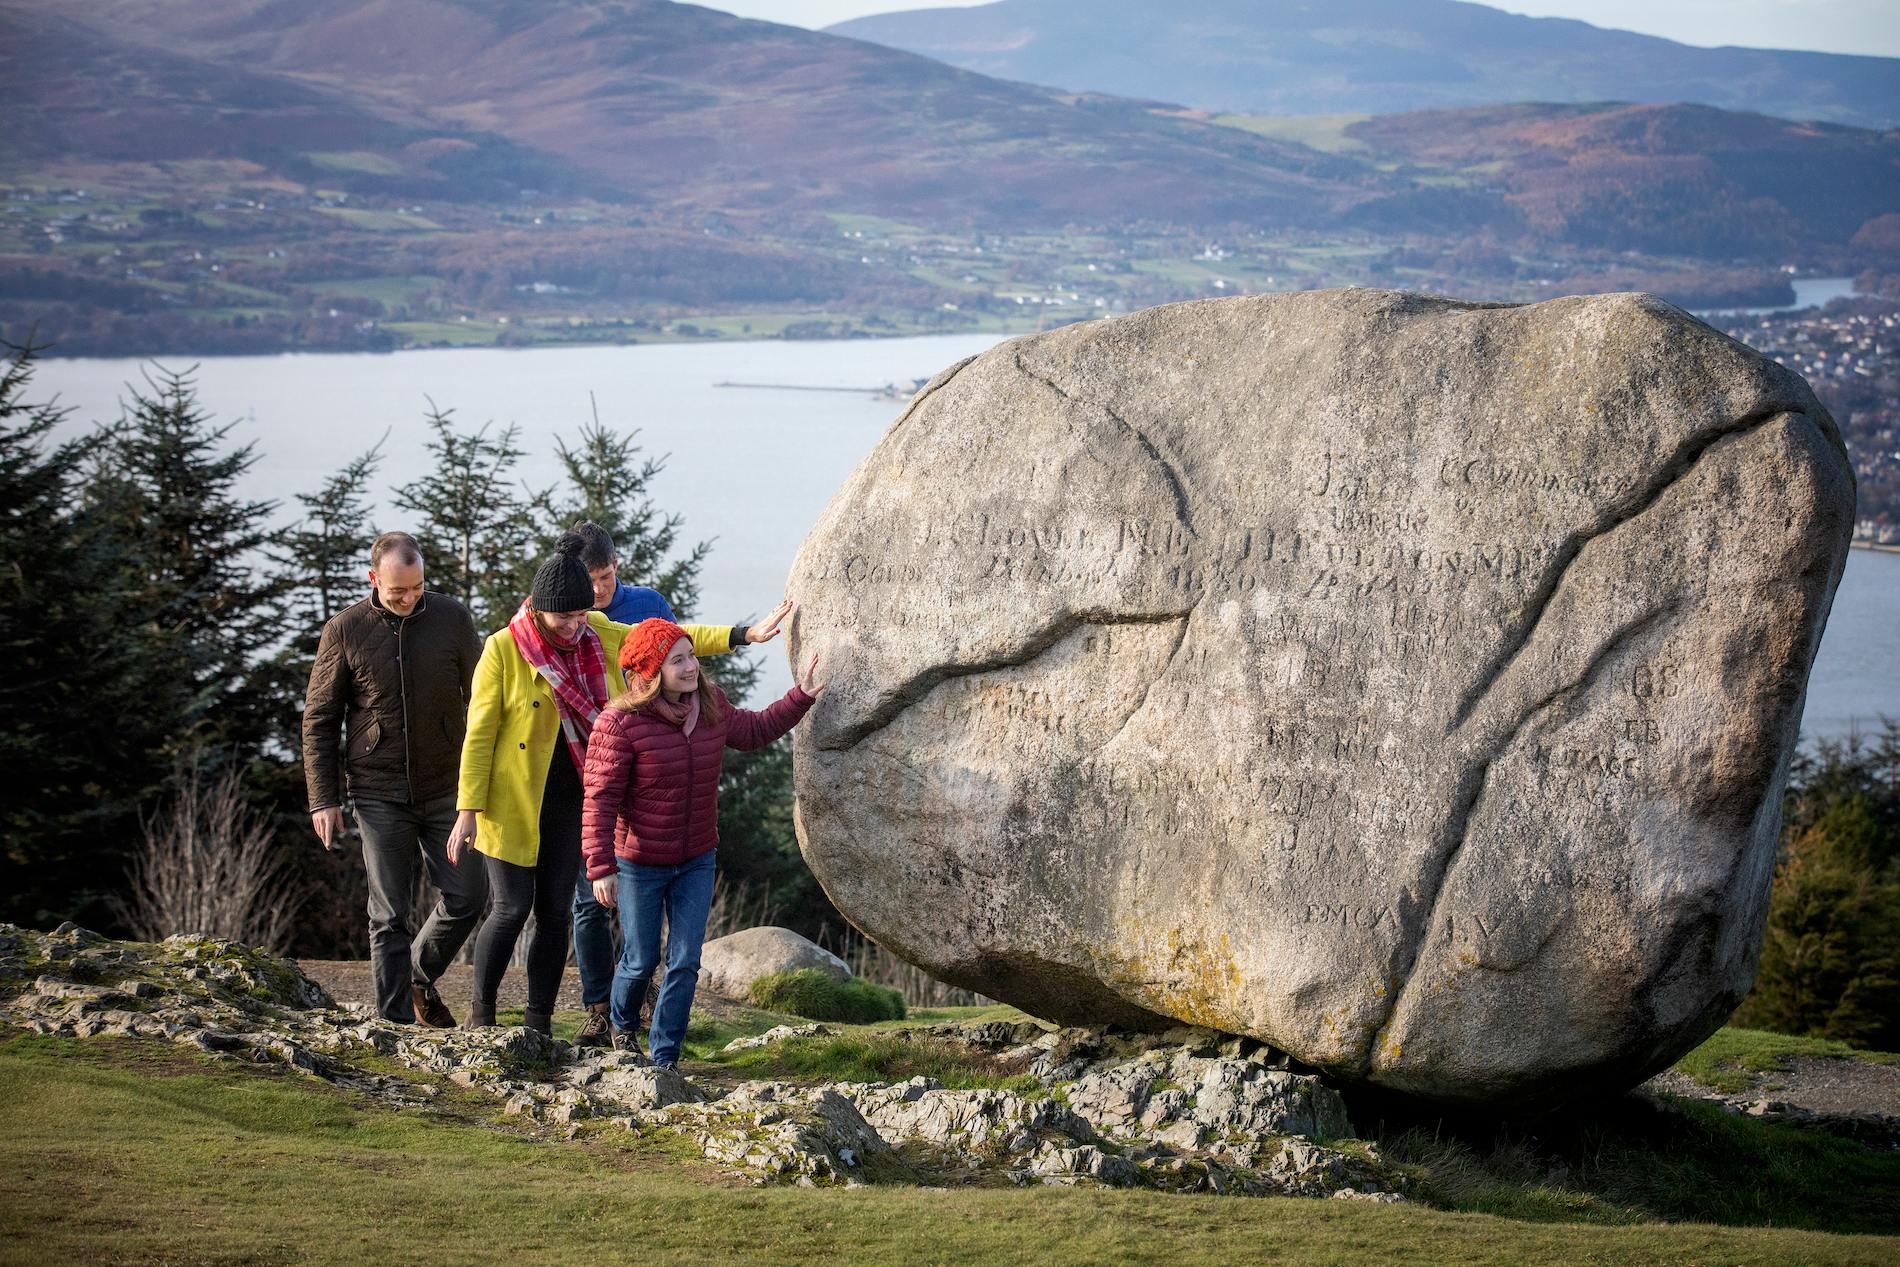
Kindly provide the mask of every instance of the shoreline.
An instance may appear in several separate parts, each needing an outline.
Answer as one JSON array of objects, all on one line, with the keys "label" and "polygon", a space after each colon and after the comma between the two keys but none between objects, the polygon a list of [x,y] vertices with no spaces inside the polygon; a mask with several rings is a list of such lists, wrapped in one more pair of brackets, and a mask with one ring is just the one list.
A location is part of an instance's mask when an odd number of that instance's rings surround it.
[{"label": "shoreline", "polygon": [[[157,361],[171,358],[198,361],[209,359],[286,356],[386,356],[409,352],[476,350],[521,351],[574,348],[767,343],[829,344],[927,337],[992,335],[999,340],[1130,313],[1139,309],[1052,314],[1045,310],[995,317],[950,329],[868,329],[791,339],[764,333],[733,335],[715,332],[691,334],[655,331],[630,338],[613,336],[529,338],[521,342],[507,342],[505,328],[482,324],[482,337],[448,340],[419,340],[392,347],[285,347],[226,352],[86,353],[62,356],[50,348],[36,352],[36,360],[100,361],[107,360]],[[1851,289],[1853,278],[1798,278],[1795,283],[1847,284],[1842,294],[1784,305],[1682,309],[1705,323],[1766,315],[1786,315],[1818,309],[1834,298],[1881,298]],[[687,314],[674,320],[714,323],[727,320],[779,318],[787,313],[747,314],[723,317],[719,314]],[[1532,295],[1519,299],[1484,299],[1507,306],[1531,306],[1563,295]],[[1295,290],[1235,291],[1236,295],[1302,293]],[[1361,284],[1346,282],[1334,289],[1361,289]],[[811,314],[789,314],[812,320]],[[1184,302],[1207,295],[1166,302]]]},{"label": "shoreline", "polygon": [[1900,554],[1900,544],[1882,544],[1871,542],[1851,541],[1850,548],[1879,553]]},{"label": "shoreline", "polygon": [[287,357],[389,356],[425,352],[490,351],[515,353],[533,351],[587,349],[624,349],[685,346],[814,345],[842,345],[922,338],[990,336],[1000,341],[1026,334],[1046,333],[1066,326],[1124,313],[1110,313],[1040,324],[1034,322],[1002,323],[1001,327],[857,333],[792,339],[768,335],[737,337],[669,336],[623,340],[601,339],[552,339],[513,344],[486,341],[415,343],[392,348],[301,347],[230,352],[91,353],[63,355],[49,349],[35,349],[35,364],[51,361],[193,361]]}]

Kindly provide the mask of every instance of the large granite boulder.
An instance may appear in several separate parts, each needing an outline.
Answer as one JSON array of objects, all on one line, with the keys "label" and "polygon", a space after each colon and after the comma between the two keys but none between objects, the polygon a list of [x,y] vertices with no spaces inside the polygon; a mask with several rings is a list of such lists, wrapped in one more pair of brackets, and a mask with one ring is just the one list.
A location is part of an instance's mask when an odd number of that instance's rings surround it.
[{"label": "large granite boulder", "polygon": [[1443,1101],[1531,1102],[1632,1084],[1712,1032],[1750,987],[1764,923],[1783,787],[1810,667],[1847,549],[1855,490],[1837,429],[1801,379],[1655,298],[1621,294],[1507,307],[1355,289],[1181,304],[1010,341],[942,373],[920,393],[823,513],[793,568],[795,662],[817,653],[831,687],[796,740],[799,831],[806,858],[841,912],[884,945],[942,978],[1065,1023],[1195,1024],[1258,1037],[1336,1075]]}]

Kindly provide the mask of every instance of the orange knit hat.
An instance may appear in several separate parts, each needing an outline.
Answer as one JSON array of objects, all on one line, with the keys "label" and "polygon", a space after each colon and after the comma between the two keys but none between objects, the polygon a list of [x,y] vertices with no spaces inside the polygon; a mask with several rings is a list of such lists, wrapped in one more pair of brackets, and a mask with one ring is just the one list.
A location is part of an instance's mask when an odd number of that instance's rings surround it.
[{"label": "orange knit hat", "polygon": [[622,644],[619,656],[619,663],[622,669],[643,679],[650,679],[657,676],[669,652],[679,640],[689,637],[677,623],[658,617],[644,620],[630,631]]}]

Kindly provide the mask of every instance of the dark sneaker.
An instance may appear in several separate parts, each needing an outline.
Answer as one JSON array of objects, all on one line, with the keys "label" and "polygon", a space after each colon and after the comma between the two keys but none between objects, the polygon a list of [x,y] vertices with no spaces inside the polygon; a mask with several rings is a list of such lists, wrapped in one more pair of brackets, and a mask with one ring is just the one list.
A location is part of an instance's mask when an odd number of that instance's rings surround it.
[{"label": "dark sneaker", "polygon": [[455,1017],[447,1007],[433,984],[412,984],[412,1001],[418,1024],[425,1027],[447,1029],[456,1027],[458,1023]]},{"label": "dark sneaker", "polygon": [[612,1045],[612,1038],[608,1004],[603,1003],[589,1007],[587,1017],[573,1040],[574,1047],[606,1048]]},{"label": "dark sneaker", "polygon": [[615,1031],[612,1035],[612,1047],[614,1051],[635,1056],[642,1064],[646,1063],[637,1033],[632,1031]]}]

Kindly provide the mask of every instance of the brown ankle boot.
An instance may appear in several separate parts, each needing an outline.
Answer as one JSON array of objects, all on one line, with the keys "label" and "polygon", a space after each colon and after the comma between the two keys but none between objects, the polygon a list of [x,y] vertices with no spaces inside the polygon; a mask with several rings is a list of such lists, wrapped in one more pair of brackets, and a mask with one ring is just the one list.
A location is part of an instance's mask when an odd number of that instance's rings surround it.
[{"label": "brown ankle boot", "polygon": [[611,1045],[610,1005],[605,1002],[588,1006],[588,1014],[574,1040],[574,1047],[605,1048]]},{"label": "brown ankle boot", "polygon": [[477,1028],[492,1027],[496,1026],[495,1004],[472,1001],[464,1028]]},{"label": "brown ankle boot", "polygon": [[457,1020],[441,998],[434,984],[412,984],[412,1001],[418,1024],[425,1027],[446,1029],[457,1027]]}]

